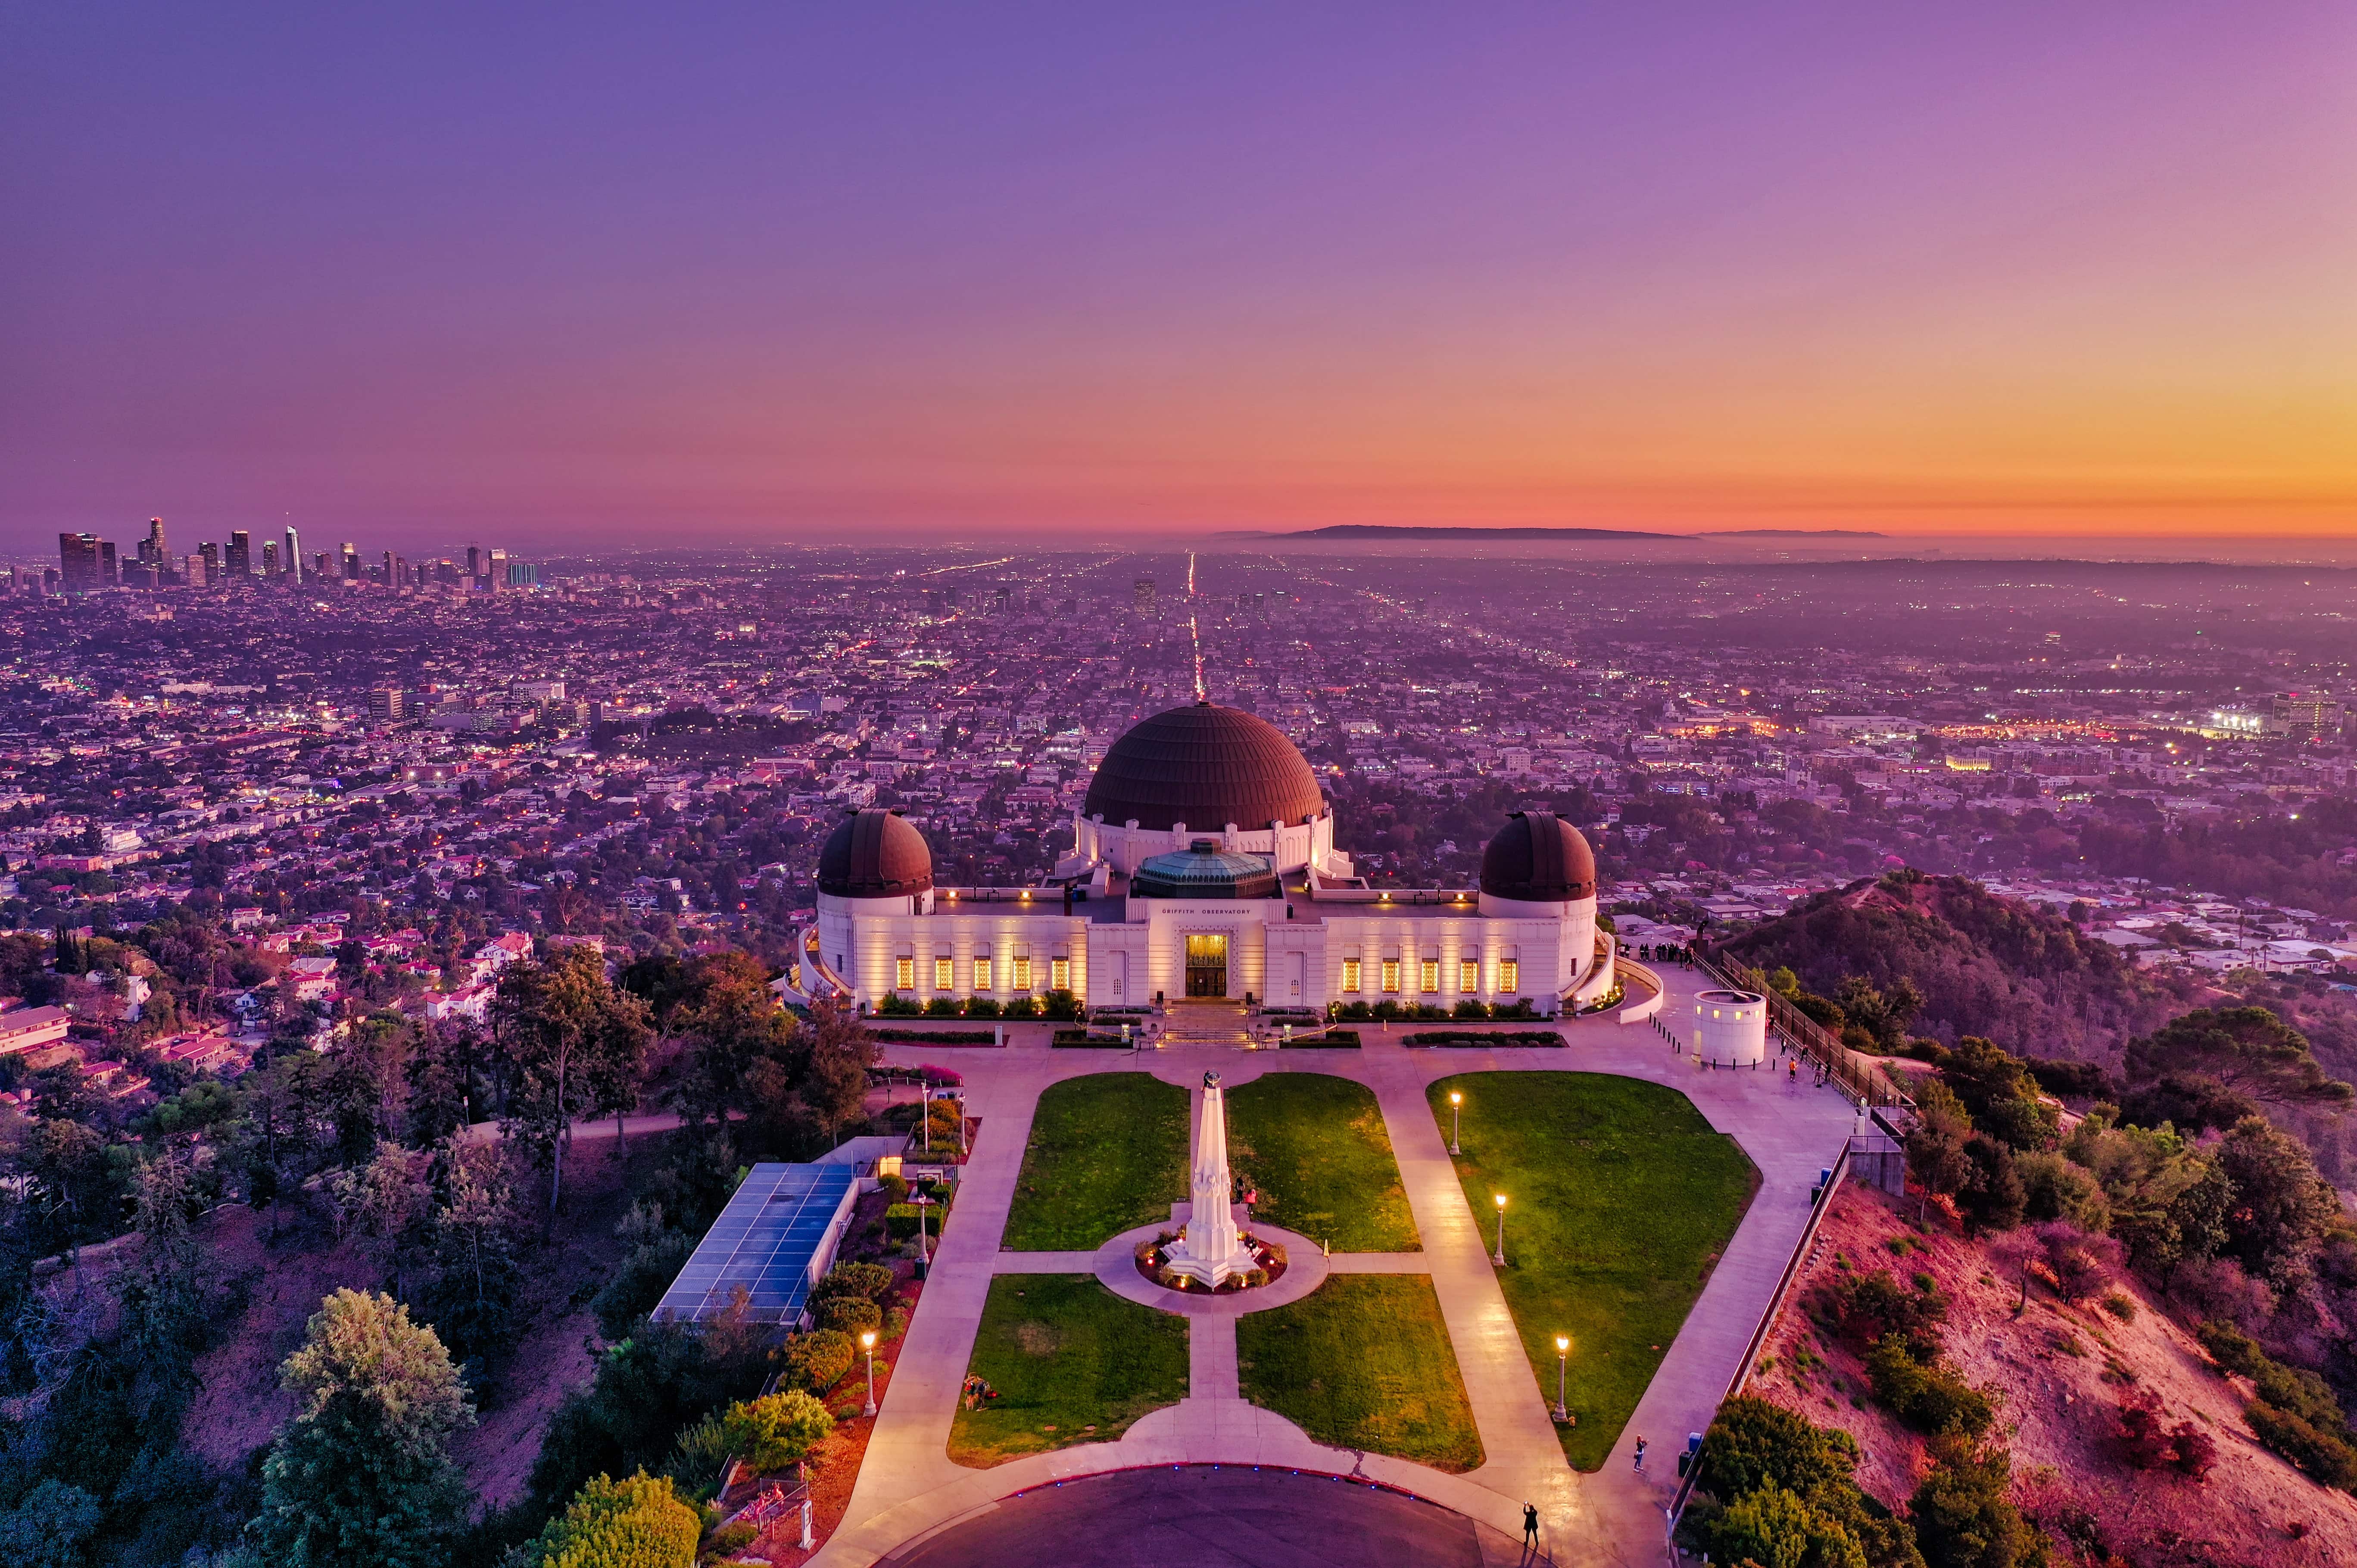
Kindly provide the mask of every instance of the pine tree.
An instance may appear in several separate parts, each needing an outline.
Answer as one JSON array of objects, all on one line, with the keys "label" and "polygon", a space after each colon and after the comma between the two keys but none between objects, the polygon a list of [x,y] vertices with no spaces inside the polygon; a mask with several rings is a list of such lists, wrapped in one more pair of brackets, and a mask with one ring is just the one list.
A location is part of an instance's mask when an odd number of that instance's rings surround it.
[{"label": "pine tree", "polygon": [[291,1568],[336,1568],[362,1562],[375,1568],[439,1568],[472,1509],[467,1486],[444,1447],[448,1434],[473,1424],[473,1406],[439,1338],[389,1297],[345,1289],[329,1295],[310,1321],[306,1343],[282,1366],[281,1385],[298,1398],[298,1412],[276,1435],[264,1466],[263,1510],[248,1526],[249,1540],[264,1560]]}]

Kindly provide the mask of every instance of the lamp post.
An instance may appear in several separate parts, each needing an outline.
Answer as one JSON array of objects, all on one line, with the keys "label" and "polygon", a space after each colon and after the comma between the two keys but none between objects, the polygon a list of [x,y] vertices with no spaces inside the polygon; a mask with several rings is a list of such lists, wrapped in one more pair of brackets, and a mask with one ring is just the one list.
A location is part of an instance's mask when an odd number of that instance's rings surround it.
[{"label": "lamp post", "polygon": [[916,1278],[922,1282],[929,1275],[929,1262],[928,1209],[931,1200],[920,1191],[912,1197],[919,1213],[920,1230],[920,1256],[917,1266]]},{"label": "lamp post", "polygon": [[1452,1111],[1452,1132],[1449,1152],[1453,1157],[1462,1155],[1459,1145],[1459,1129],[1462,1092],[1452,1090],[1449,1095]]},{"label": "lamp post", "polygon": [[1555,1338],[1559,1362],[1558,1396],[1553,1418],[1559,1423],[1567,1421],[1568,1417],[1566,1391],[1567,1370],[1567,1355],[1569,1341],[1567,1336],[1558,1335]]},{"label": "lamp post", "polygon": [[1506,1195],[1497,1194],[1495,1197],[1498,1218],[1497,1244],[1492,1262],[1501,1269],[1506,1265],[1506,1260],[1503,1245],[1503,1221],[1507,1201]]},{"label": "lamp post", "polygon": [[877,1335],[873,1330],[861,1333],[860,1342],[866,1354],[866,1367],[867,1392],[863,1412],[866,1417],[876,1416],[877,1409],[875,1397],[873,1354]]}]

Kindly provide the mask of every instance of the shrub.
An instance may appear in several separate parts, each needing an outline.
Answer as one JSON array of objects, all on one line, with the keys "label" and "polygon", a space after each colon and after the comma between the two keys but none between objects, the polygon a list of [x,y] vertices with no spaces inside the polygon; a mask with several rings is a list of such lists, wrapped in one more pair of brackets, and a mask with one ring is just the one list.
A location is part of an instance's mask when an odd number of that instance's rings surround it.
[{"label": "shrub", "polygon": [[806,1391],[790,1391],[732,1405],[722,1419],[731,1450],[758,1473],[772,1473],[800,1459],[834,1430],[834,1419],[821,1402]]},{"label": "shrub", "polygon": [[2171,1463],[2180,1473],[2198,1482],[2204,1479],[2216,1463],[2217,1446],[2213,1439],[2190,1421],[2179,1423],[2170,1433],[2173,1452]]},{"label": "shrub", "polygon": [[877,1002],[876,1011],[878,1015],[909,1017],[922,1015],[923,1008],[912,999],[903,998],[896,992],[888,993]]},{"label": "shrub", "polygon": [[2044,1537],[2022,1517],[2009,1498],[2010,1457],[2000,1446],[1979,1447],[1959,1435],[1937,1437],[1932,1444],[1934,1464],[1910,1500],[1910,1514],[1923,1557],[1931,1568],[2025,1568],[2046,1562]]},{"label": "shrub", "polygon": [[965,1015],[971,1018],[998,1018],[1001,1015],[1001,1005],[995,998],[981,996],[970,998],[966,1004]]},{"label": "shrub", "polygon": [[1939,1359],[1919,1359],[1916,1348],[1895,1333],[1878,1341],[1866,1358],[1876,1398],[1912,1428],[1929,1434],[1958,1434],[1975,1438],[1986,1431],[1994,1420],[1994,1410],[1986,1395],[1964,1382],[1953,1368]]},{"label": "shrub", "polygon": [[1803,1496],[1771,1485],[1744,1495],[1711,1518],[1708,1530],[1713,1560],[1727,1563],[1770,1564],[1842,1563],[1862,1561],[1857,1542],[1841,1524],[1820,1514]]},{"label": "shrub", "polygon": [[1706,1484],[1711,1492],[1727,1501],[1770,1485],[1807,1495],[1826,1482],[1848,1480],[1857,1459],[1855,1442],[1841,1431],[1819,1429],[1800,1415],[1756,1396],[1739,1395],[1722,1403],[1706,1438]]},{"label": "shrub", "polygon": [[2122,1323],[2132,1323],[2137,1315],[2136,1301],[2121,1291],[2115,1289],[2107,1293],[2098,1304],[2103,1310]]},{"label": "shrub", "polygon": [[1456,1003],[1451,1015],[1458,1019],[1480,1019],[1490,1016],[1490,1011],[1487,1005],[1475,999],[1468,998]]},{"label": "shrub", "polygon": [[958,1003],[952,997],[937,995],[927,1003],[924,1009],[925,1015],[931,1017],[953,1017],[959,1015]]},{"label": "shrub", "polygon": [[909,1189],[908,1180],[897,1174],[889,1174],[878,1178],[879,1187],[886,1194],[888,1207],[904,1202]]},{"label": "shrub", "polygon": [[2213,1319],[2199,1324],[2195,1337],[2216,1363],[2227,1371],[2253,1378],[2268,1359],[2253,1338],[2230,1323]]},{"label": "shrub", "polygon": [[749,1524],[736,1523],[724,1525],[713,1531],[708,1542],[709,1550],[717,1556],[728,1557],[752,1544],[760,1536],[758,1527]]},{"label": "shrub", "polygon": [[918,1235],[920,1213],[924,1216],[923,1223],[927,1237],[938,1242],[943,1231],[946,1217],[938,1204],[925,1210],[913,1203],[889,1205],[884,1213],[888,1234],[898,1241],[911,1239]]},{"label": "shrub", "polygon": [[2345,1426],[2340,1434],[2310,1422],[2298,1413],[2257,1401],[2245,1409],[2245,1418],[2257,1438],[2320,1484],[2344,1489],[2357,1489],[2357,1453],[2346,1440]]},{"label": "shrub", "polygon": [[728,1432],[720,1414],[712,1414],[682,1430],[661,1469],[683,1497],[701,1503],[716,1492],[721,1472],[732,1451]]},{"label": "shrub", "polygon": [[1929,1359],[1936,1351],[1935,1330],[1945,1318],[1948,1304],[1933,1290],[1908,1290],[1898,1285],[1887,1271],[1878,1270],[1869,1274],[1842,1276],[1825,1289],[1821,1305],[1842,1340],[1861,1352],[1887,1337],[1898,1334],[1920,1351],[1919,1359]]},{"label": "shrub", "polygon": [[1080,1019],[1082,1013],[1082,1004],[1074,993],[1069,990],[1050,991],[1041,1001],[1039,1011],[1042,1017],[1052,1020],[1066,1021]]},{"label": "shrub", "polygon": [[844,1295],[827,1298],[814,1305],[813,1310],[821,1328],[843,1333],[854,1337],[879,1327],[882,1316],[881,1311],[874,1301],[862,1297]]},{"label": "shrub", "polygon": [[[813,1287],[810,1294],[813,1303],[840,1296],[856,1296],[880,1305],[893,1292],[895,1280],[892,1271],[882,1265],[862,1262],[843,1262],[837,1264]],[[907,1184],[901,1180],[901,1189],[905,1193]]]},{"label": "shrub", "polygon": [[1029,996],[1019,996],[1006,1003],[1001,1010],[1000,1016],[1008,1019],[1031,1019],[1039,1016],[1040,1010],[1037,1003]]},{"label": "shrub", "polygon": [[790,1387],[819,1394],[829,1391],[849,1371],[855,1359],[855,1344],[850,1337],[838,1331],[821,1329],[790,1337],[782,1352],[781,1380]]},{"label": "shrub", "polygon": [[524,1550],[524,1561],[539,1568],[692,1568],[703,1523],[698,1512],[678,1498],[669,1478],[649,1477],[643,1470],[619,1483],[599,1474],[583,1486],[561,1516],[550,1522]]},{"label": "shrub", "polygon": [[633,1324],[653,1309],[694,1250],[695,1239],[682,1232],[669,1232],[631,1251],[589,1303],[604,1338],[612,1343],[623,1339]]},{"label": "shrub", "polygon": [[2154,1469],[2173,1460],[2175,1450],[2169,1434],[2161,1423],[2161,1399],[2149,1390],[2132,1390],[2120,1398],[2115,1412],[2116,1433],[2125,1460],[2136,1469]]}]

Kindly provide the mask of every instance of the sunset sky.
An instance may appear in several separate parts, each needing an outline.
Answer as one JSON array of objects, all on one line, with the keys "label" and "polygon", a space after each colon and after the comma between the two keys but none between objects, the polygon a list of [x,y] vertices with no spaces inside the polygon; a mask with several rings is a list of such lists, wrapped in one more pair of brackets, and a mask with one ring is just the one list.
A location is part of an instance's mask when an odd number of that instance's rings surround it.
[{"label": "sunset sky", "polygon": [[468,537],[547,549],[640,541],[1024,536],[1097,541],[1351,521],[2202,536],[2357,534],[2357,9],[2340,0],[2228,5],[1155,6],[112,5],[11,6],[0,40],[0,553],[52,553],[62,527],[130,540],[158,511],[184,540],[294,520],[316,539],[446,550]]}]

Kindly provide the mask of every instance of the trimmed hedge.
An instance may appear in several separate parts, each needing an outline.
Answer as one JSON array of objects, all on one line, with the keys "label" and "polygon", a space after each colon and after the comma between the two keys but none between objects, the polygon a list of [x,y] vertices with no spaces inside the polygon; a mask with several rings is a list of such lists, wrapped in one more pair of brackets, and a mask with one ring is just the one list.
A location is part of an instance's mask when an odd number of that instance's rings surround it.
[{"label": "trimmed hedge", "polygon": [[1561,1047],[1566,1043],[1557,1031],[1463,1031],[1440,1030],[1412,1033],[1404,1037],[1404,1044],[1412,1047]]},{"label": "trimmed hedge", "polygon": [[937,1242],[942,1234],[947,1215],[945,1207],[938,1203],[922,1208],[911,1203],[888,1205],[884,1214],[888,1234],[895,1240],[912,1239],[918,1234],[920,1214],[926,1214],[925,1229],[929,1237]]},{"label": "trimmed hedge", "polygon": [[892,1044],[931,1044],[948,1046],[996,1045],[997,1040],[995,1031],[974,1030],[936,1030],[885,1028],[868,1031],[870,1038],[878,1043]]},{"label": "trimmed hedge", "polygon": [[1099,1035],[1086,1029],[1059,1029],[1053,1033],[1051,1044],[1054,1048],[1130,1048],[1131,1042],[1125,1042],[1117,1035]]},{"label": "trimmed hedge", "polygon": [[859,1334],[881,1329],[882,1311],[874,1301],[862,1297],[844,1295],[830,1297],[816,1304],[813,1309],[821,1327],[857,1337]]},{"label": "trimmed hedge", "polygon": [[849,1335],[827,1328],[789,1337],[781,1354],[781,1381],[787,1386],[823,1395],[849,1371],[855,1357],[855,1343]]},{"label": "trimmed hedge", "polygon": [[1329,1029],[1318,1035],[1307,1036],[1297,1035],[1289,1039],[1280,1040],[1282,1048],[1359,1048],[1362,1043],[1361,1031],[1346,1029]]}]

